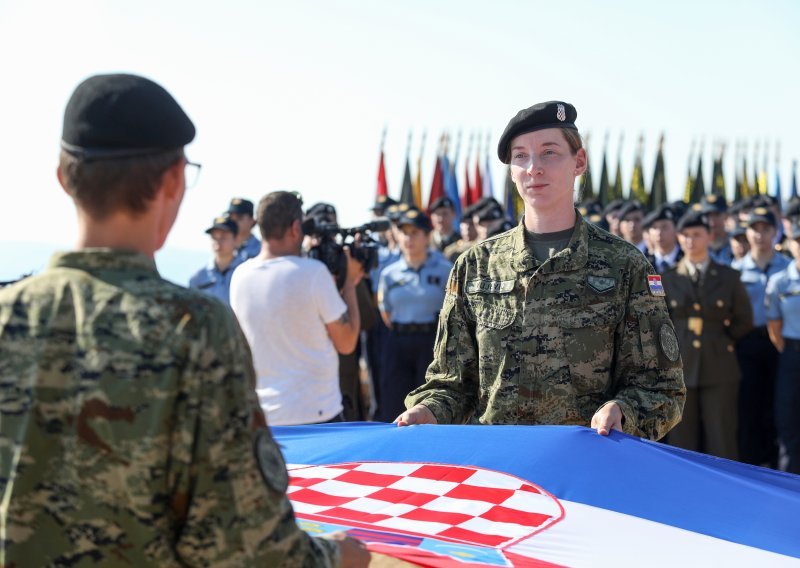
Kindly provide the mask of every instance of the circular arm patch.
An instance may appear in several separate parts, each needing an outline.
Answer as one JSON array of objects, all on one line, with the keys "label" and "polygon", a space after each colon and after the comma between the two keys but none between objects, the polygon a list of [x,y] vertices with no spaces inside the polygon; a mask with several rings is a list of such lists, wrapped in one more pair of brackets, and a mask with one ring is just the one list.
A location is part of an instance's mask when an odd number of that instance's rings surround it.
[{"label": "circular arm patch", "polygon": [[668,360],[672,362],[677,362],[680,356],[678,341],[675,333],[671,326],[667,323],[663,323],[660,328],[659,334],[660,346],[663,353]]},{"label": "circular arm patch", "polygon": [[263,478],[268,487],[280,493],[285,493],[288,487],[289,479],[285,463],[279,448],[267,429],[262,429],[257,432],[254,449],[256,461]]}]

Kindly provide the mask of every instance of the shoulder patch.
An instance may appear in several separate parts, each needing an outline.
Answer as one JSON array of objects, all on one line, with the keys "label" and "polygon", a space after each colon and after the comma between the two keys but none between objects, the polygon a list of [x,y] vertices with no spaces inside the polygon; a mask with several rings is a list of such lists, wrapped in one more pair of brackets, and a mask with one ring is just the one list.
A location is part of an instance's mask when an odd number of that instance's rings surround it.
[{"label": "shoulder patch", "polygon": [[513,290],[515,281],[513,280],[500,281],[482,280],[478,279],[467,282],[466,289],[467,293],[472,294],[480,292],[485,293],[492,293],[501,294],[510,292]]},{"label": "shoulder patch", "polygon": [[268,487],[273,490],[280,493],[285,493],[288,487],[289,480],[288,474],[284,460],[279,448],[267,429],[260,429],[256,436],[254,449],[257,464],[263,478]]},{"label": "shoulder patch", "polygon": [[680,356],[680,352],[677,337],[674,331],[670,325],[666,323],[663,323],[659,331],[659,341],[662,351],[667,359],[672,362],[677,362]]},{"label": "shoulder patch", "polygon": [[651,295],[664,297],[666,295],[663,287],[662,280],[660,275],[648,275],[647,277],[648,285]]},{"label": "shoulder patch", "polygon": [[587,284],[597,293],[604,293],[615,287],[616,283],[616,279],[611,277],[604,277],[592,275],[587,275]]}]

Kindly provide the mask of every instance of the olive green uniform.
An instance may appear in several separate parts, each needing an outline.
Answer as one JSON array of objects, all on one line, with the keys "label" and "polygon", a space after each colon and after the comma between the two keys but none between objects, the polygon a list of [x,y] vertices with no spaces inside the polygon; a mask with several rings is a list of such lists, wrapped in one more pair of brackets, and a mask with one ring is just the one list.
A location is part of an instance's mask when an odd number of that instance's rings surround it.
[{"label": "olive green uniform", "polygon": [[297,527],[286,493],[287,475],[281,454],[266,427],[255,396],[251,353],[229,308],[200,292],[181,288],[160,278],[151,259],[133,252],[95,249],[55,256],[45,273],[0,290],[0,553],[0,566],[68,566],[111,565],[140,566],[335,566],[340,562],[337,543],[310,537]]},{"label": "olive green uniform", "polygon": [[707,453],[729,459],[737,459],[737,405],[740,376],[740,370],[735,352],[735,343],[753,329],[752,306],[738,271],[710,260],[703,277],[693,278],[689,266],[689,260],[685,257],[677,266],[665,272],[663,278],[671,316],[675,325],[681,351],[687,392],[687,398],[682,421],[669,435],[669,443],[683,448]]},{"label": "olive green uniform", "polygon": [[623,412],[623,428],[626,433],[654,439],[662,438],[680,419],[685,395],[681,363],[675,333],[660,289],[648,286],[648,275],[656,274],[637,248],[584,221],[578,214],[576,225],[568,246],[540,264],[524,241],[524,224],[474,246],[457,260],[451,274],[439,322],[434,357],[424,384],[406,397],[407,408],[420,403],[430,408],[439,423],[463,423],[471,420],[486,424],[569,424],[589,426],[593,415],[604,403],[614,400]]}]

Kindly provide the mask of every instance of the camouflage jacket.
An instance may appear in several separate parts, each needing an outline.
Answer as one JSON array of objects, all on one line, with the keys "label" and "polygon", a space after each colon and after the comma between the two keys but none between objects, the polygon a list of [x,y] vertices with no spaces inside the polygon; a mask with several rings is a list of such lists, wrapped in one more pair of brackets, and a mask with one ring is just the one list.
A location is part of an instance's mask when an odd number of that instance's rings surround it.
[{"label": "camouflage jacket", "polygon": [[287,473],[280,452],[266,427],[254,393],[254,374],[250,350],[230,310],[217,300],[160,279],[152,259],[132,252],[96,249],[54,256],[47,271],[0,290],[0,496],[0,566],[105,565],[150,566],[329,566],[340,563],[338,544],[310,537],[298,528],[286,495]]},{"label": "camouflage jacket", "polygon": [[681,362],[675,334],[658,281],[647,281],[655,272],[638,249],[584,221],[578,214],[575,230],[567,247],[539,265],[525,242],[523,224],[471,248],[458,259],[451,273],[439,321],[433,361],[428,370],[426,383],[408,395],[405,405],[425,404],[441,423],[461,423],[471,420],[486,424],[572,424],[588,426],[594,413],[605,403],[614,400],[622,410],[626,433],[659,440],[680,420],[685,396]]}]

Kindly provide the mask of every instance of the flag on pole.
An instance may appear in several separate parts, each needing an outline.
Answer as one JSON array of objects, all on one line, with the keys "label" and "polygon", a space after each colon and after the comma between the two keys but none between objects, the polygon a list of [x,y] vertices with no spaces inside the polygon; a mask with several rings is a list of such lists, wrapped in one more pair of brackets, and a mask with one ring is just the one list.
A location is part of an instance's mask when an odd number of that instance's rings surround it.
[{"label": "flag on pole", "polygon": [[800,541],[797,537],[797,513],[800,509],[800,477],[680,449],[614,431],[608,437],[579,426],[422,425],[402,428],[383,423],[341,423],[303,426],[279,426],[271,428],[283,452],[289,475],[287,494],[299,526],[311,534],[324,535],[343,530],[363,540],[370,551],[425,566],[448,567],[662,566],[794,566],[800,558]]},{"label": "flag on pole", "polygon": [[455,169],[455,165],[458,155],[458,148],[456,151],[454,160],[450,162],[448,157],[447,146],[445,148],[442,158],[442,167],[444,194],[450,198],[454,206],[455,212],[454,227],[460,223],[461,212],[460,199]]},{"label": "flag on pole", "polygon": [[493,182],[491,173],[490,158],[490,133],[487,133],[486,140],[485,162],[483,180],[483,195],[490,197],[494,197]]},{"label": "flag on pole", "polygon": [[524,203],[510,175],[510,168],[506,166],[506,174],[504,188],[503,203],[507,218],[513,223],[517,224],[524,211]]},{"label": "flag on pole", "polygon": [[668,196],[666,188],[665,173],[665,168],[663,155],[664,133],[662,132],[659,139],[658,149],[651,188],[648,198],[647,205],[648,209],[652,211],[663,204],[668,203]]},{"label": "flag on pole", "polygon": [[472,203],[475,203],[481,199],[484,195],[483,180],[481,172],[480,163],[481,159],[480,144],[479,142],[476,149],[475,162],[475,175],[473,180],[472,193]]},{"label": "flag on pole", "polygon": [[602,162],[598,195],[598,199],[604,207],[613,200],[610,187],[607,160],[607,148],[609,135],[608,131],[605,136],[603,151]]},{"label": "flag on pole", "polygon": [[624,136],[624,132],[620,134],[618,150],[615,180],[610,190],[610,200],[623,198],[623,185],[622,176],[621,159]]},{"label": "flag on pole", "polygon": [[780,160],[780,142],[777,142],[776,145],[775,161],[775,165],[774,190],[773,195],[780,205],[783,202],[782,195],[780,180],[779,164]]},{"label": "flag on pole", "polygon": [[472,147],[474,135],[471,132],[469,139],[467,150],[464,160],[464,183],[461,202],[464,209],[473,203],[472,198],[472,194],[473,192],[470,180],[469,163]]},{"label": "flag on pole", "polygon": [[384,148],[387,128],[385,126],[382,134],[380,150],[379,167],[377,177],[376,197],[384,196],[388,196],[388,189],[386,179],[386,174],[384,160]]},{"label": "flag on pole", "polygon": [[413,184],[413,199],[415,206],[422,211],[422,189],[421,191],[422,184],[421,180],[422,160],[426,138],[426,132],[423,131],[417,163],[417,169],[415,178]]},{"label": "flag on pole", "polygon": [[442,135],[435,163],[435,168],[428,200],[427,205],[427,211],[430,212],[430,207],[434,201],[444,196],[444,181],[442,173],[442,164],[443,148],[445,141],[445,136]]},{"label": "flag on pole", "polygon": [[589,149],[590,133],[586,133],[585,140],[584,150],[586,154],[586,169],[579,179],[578,186],[578,201],[580,202],[593,200],[595,198],[592,180],[592,175],[589,158]]},{"label": "flag on pole", "polygon": [[742,190],[742,181],[739,168],[740,156],[742,154],[741,147],[741,142],[737,140],[736,142],[734,162],[735,168],[735,177],[734,192],[733,201],[736,202],[740,201],[743,197]]},{"label": "flag on pole", "polygon": [[409,132],[405,159],[405,165],[403,178],[401,186],[401,194],[399,200],[400,203],[404,203],[410,206],[415,205],[413,191],[413,187],[410,168],[410,152],[412,137],[411,131]]},{"label": "flag on pole", "polygon": [[691,143],[690,148],[689,155],[687,163],[687,179],[685,185],[683,200],[686,204],[690,202],[694,184],[694,180],[692,171],[692,167],[695,149],[695,140],[693,139]]},{"label": "flag on pole", "polygon": [[790,199],[797,199],[800,195],[798,192],[797,171],[797,160],[792,161],[792,180],[790,194]]},{"label": "flag on pole", "polygon": [[699,157],[696,174],[693,183],[689,203],[690,204],[700,203],[703,199],[705,195],[705,189],[703,176],[702,143],[701,144],[701,149],[699,153]]},{"label": "flag on pole", "polygon": [[641,204],[648,204],[649,198],[645,185],[644,180],[642,159],[644,144],[644,137],[642,133],[638,140],[636,153],[629,194],[629,197],[637,199]]},{"label": "flag on pole", "polygon": [[724,178],[723,162],[723,158],[725,150],[725,143],[720,143],[718,147],[718,154],[714,160],[712,178],[711,194],[714,194],[726,199],[726,186]]}]

